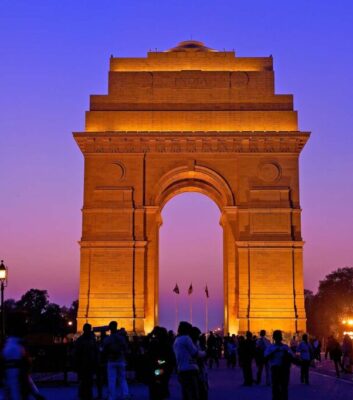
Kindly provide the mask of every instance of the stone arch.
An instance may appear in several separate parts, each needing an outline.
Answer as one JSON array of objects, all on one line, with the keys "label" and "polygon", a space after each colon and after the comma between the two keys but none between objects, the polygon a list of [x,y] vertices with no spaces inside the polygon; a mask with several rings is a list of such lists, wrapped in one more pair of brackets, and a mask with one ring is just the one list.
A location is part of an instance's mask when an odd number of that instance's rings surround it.
[{"label": "stone arch", "polygon": [[[233,300],[229,292],[234,292],[233,282],[228,283],[227,259],[234,258],[232,246],[229,246],[231,233],[229,228],[225,228],[224,219],[224,214],[235,208],[235,198],[234,194],[225,178],[213,169],[205,166],[192,164],[174,168],[163,174],[153,187],[151,192],[148,229],[149,245],[147,273],[151,278],[146,288],[146,311],[145,327],[149,330],[154,324],[158,323],[159,315],[159,302],[158,304],[159,282],[158,274],[159,268],[159,230],[162,223],[161,211],[167,202],[177,195],[186,192],[196,192],[201,193],[213,200],[220,210],[221,218],[220,222],[223,229],[223,271],[225,278],[226,285],[224,288],[224,321],[226,326],[229,326],[229,321],[228,310],[231,308],[229,302]],[[226,289],[231,285],[231,290]]]},{"label": "stone arch", "polygon": [[176,168],[164,174],[156,184],[153,191],[152,200],[152,205],[162,208],[174,196],[181,193],[191,191],[202,193],[213,199],[221,211],[225,206],[234,206],[235,204],[234,196],[227,182],[223,177],[213,170],[207,167],[196,165],[191,168],[185,166]]}]

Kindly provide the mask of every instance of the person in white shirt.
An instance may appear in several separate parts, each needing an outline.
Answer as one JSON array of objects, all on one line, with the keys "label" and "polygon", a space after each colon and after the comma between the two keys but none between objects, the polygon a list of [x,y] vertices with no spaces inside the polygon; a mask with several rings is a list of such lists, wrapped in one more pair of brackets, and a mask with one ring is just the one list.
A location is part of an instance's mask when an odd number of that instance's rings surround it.
[{"label": "person in white shirt", "polygon": [[204,357],[205,353],[199,350],[194,344],[191,339],[192,329],[192,325],[185,321],[181,321],[178,328],[178,335],[174,343],[173,347],[176,358],[178,376],[182,391],[183,400],[200,400],[199,385],[199,368],[197,362],[197,357]]},{"label": "person in white shirt", "polygon": [[2,356],[4,365],[4,385],[5,387],[6,399],[17,400],[21,400],[27,398],[31,395],[36,399],[41,400],[45,399],[39,392],[29,373],[30,361],[22,340],[19,336],[14,335],[7,338],[2,352]]}]

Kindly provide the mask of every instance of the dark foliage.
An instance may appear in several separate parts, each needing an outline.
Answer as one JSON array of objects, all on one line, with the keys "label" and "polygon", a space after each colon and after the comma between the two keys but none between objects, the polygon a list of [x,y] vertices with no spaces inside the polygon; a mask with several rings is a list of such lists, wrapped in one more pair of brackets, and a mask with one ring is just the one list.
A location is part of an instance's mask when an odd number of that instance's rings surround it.
[{"label": "dark foliage", "polygon": [[48,294],[46,290],[31,289],[23,295],[19,301],[12,299],[7,299],[4,304],[6,321],[6,330],[8,334],[19,334],[23,335],[32,334],[47,334],[58,337],[62,337],[69,333],[76,331],[76,321],[78,305],[78,300],[74,301],[70,307],[60,306],[54,303],[50,303]]},{"label": "dark foliage", "polygon": [[319,336],[326,336],[333,332],[339,332],[343,329],[341,321],[344,319],[353,315],[353,267],[344,267],[336,270],[327,275],[319,284],[318,292],[314,295],[311,291],[305,291],[305,303],[308,321],[308,331],[313,334]]}]

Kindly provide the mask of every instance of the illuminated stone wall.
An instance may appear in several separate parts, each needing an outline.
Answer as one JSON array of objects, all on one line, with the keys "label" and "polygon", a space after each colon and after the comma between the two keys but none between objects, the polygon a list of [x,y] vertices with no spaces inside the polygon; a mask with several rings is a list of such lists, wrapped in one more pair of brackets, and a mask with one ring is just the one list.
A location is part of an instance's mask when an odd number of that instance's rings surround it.
[{"label": "illuminated stone wall", "polygon": [[94,325],[104,325],[114,318],[130,331],[149,332],[158,320],[158,246],[161,211],[165,203],[179,192],[194,191],[204,193],[216,202],[222,213],[221,221],[224,231],[224,266],[225,330],[232,332],[265,329],[270,331],[278,328],[290,332],[305,330],[302,253],[303,245],[300,222],[298,162],[299,155],[309,136],[307,132],[298,131],[297,112],[293,110],[293,96],[274,94],[274,77],[272,57],[258,58],[237,58],[234,52],[216,52],[197,42],[184,42],[167,52],[149,52],[146,58],[111,58],[108,95],[91,95],[90,108],[86,115],[86,131],[73,134],[85,157],[83,220],[81,247],[81,269],[78,326],[88,321]]}]

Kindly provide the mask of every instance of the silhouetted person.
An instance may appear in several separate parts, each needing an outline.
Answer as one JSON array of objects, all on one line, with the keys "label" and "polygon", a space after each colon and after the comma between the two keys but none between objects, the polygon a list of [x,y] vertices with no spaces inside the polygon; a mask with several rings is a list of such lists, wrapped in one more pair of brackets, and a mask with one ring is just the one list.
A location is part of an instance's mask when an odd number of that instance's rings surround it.
[{"label": "silhouetted person", "polygon": [[169,397],[169,382],[175,363],[175,359],[171,343],[166,329],[158,326],[153,329],[148,346],[146,354],[147,372],[147,381],[149,389],[150,400],[162,400]]},{"label": "silhouetted person", "polygon": [[100,339],[98,345],[98,357],[96,374],[97,394],[97,400],[102,399],[103,399],[103,389],[104,385],[107,381],[107,372],[106,359],[103,352],[103,342],[107,335],[105,330],[100,331]]},{"label": "silhouetted person", "polygon": [[266,338],[266,331],[261,329],[260,333],[260,337],[257,339],[256,344],[255,359],[257,367],[257,372],[256,383],[259,384],[261,383],[262,374],[264,367],[265,369],[266,385],[270,385],[271,380],[270,379],[270,372],[268,360],[265,357],[265,352],[266,348],[270,345],[270,341]]},{"label": "silhouetted person", "polygon": [[98,348],[94,334],[93,334],[91,325],[87,322],[83,327],[83,334],[76,340],[74,350],[76,366],[78,375],[79,385],[78,394],[79,392],[79,399],[84,400],[91,400],[93,397],[93,379],[98,367]]},{"label": "silhouetted person", "polygon": [[352,340],[348,334],[345,334],[343,338],[342,347],[342,363],[344,371],[349,373],[352,371],[353,355],[353,351]]},{"label": "silhouetted person", "polygon": [[218,342],[216,337],[213,333],[211,330],[207,339],[207,354],[209,367],[211,370],[213,366],[213,362],[215,362],[216,366],[219,367]]},{"label": "silhouetted person", "polygon": [[290,348],[293,354],[296,354],[297,350],[298,342],[296,336],[293,336],[290,342]]},{"label": "silhouetted person", "polygon": [[228,344],[231,339],[230,333],[228,332],[223,338],[223,342],[224,354],[223,352],[224,357],[227,361],[227,367],[228,365]]},{"label": "silhouetted person", "polygon": [[297,348],[297,354],[298,352],[300,356],[301,366],[301,383],[309,384],[309,370],[313,352],[312,349],[311,345],[308,341],[308,336],[307,334],[303,334],[302,339]]},{"label": "silhouetted person", "polygon": [[205,352],[206,352],[207,348],[206,334],[205,336],[205,334],[201,334],[199,338],[199,345],[201,350]]},{"label": "silhouetted person", "polygon": [[321,346],[322,348],[321,341],[319,339],[315,338],[313,341],[312,345],[313,349],[313,353],[314,357],[317,361],[321,362]]},{"label": "silhouetted person", "polygon": [[24,345],[22,337],[26,328],[23,326],[15,328],[12,332],[9,332],[9,336],[6,340],[2,352],[2,358],[4,370],[4,379],[5,399],[12,400],[24,400],[32,396],[36,399],[40,400],[45,399],[39,392],[30,375],[30,358]]},{"label": "silhouetted person", "polygon": [[227,367],[230,368],[235,368],[236,364],[237,343],[237,341],[235,335],[233,334],[231,337],[227,338],[227,340],[224,345],[227,349]]},{"label": "silhouetted person", "polygon": [[239,358],[241,366],[243,371],[244,381],[244,386],[252,386],[253,382],[252,367],[252,363],[255,353],[255,343],[253,340],[253,336],[251,332],[247,330],[245,340],[242,340],[239,344]]},{"label": "silhouetted person", "polygon": [[[205,363],[205,359],[200,357],[199,356],[196,360],[198,365],[199,371],[198,377],[199,385],[199,392],[200,400],[207,400],[208,398],[208,376]],[[202,345],[200,342],[201,335],[201,331],[196,327],[192,327],[191,334],[191,338],[195,346],[198,348],[199,352],[203,351]]]},{"label": "silhouetted person", "polygon": [[282,332],[279,330],[275,330],[273,333],[273,337],[274,343],[268,346],[265,351],[265,356],[269,361],[271,369],[272,393],[272,400],[288,400],[288,387],[290,371],[291,361],[293,358],[293,354],[288,346],[282,343]]},{"label": "silhouetted person", "polygon": [[116,386],[117,380],[124,399],[129,398],[129,390],[126,378],[126,362],[127,344],[125,335],[118,332],[117,327],[118,325],[116,321],[111,321],[109,324],[110,335],[105,338],[103,342],[103,354],[107,360],[107,369],[108,389],[109,393],[108,400],[116,400]]},{"label": "silhouetted person", "polygon": [[205,353],[199,351],[199,350],[193,343],[191,339],[192,327],[188,322],[184,321],[179,323],[178,331],[178,335],[174,343],[173,347],[176,358],[179,382],[181,386],[183,400],[200,400],[199,389],[199,383],[198,379],[199,369],[197,363],[197,357],[205,356]]},{"label": "silhouetted person", "polygon": [[326,360],[329,353],[330,358],[334,363],[335,368],[337,377],[340,377],[340,372],[339,368],[340,366],[342,372],[344,372],[342,361],[341,362],[342,352],[341,347],[338,341],[331,335],[328,339],[326,349],[325,356]]}]

